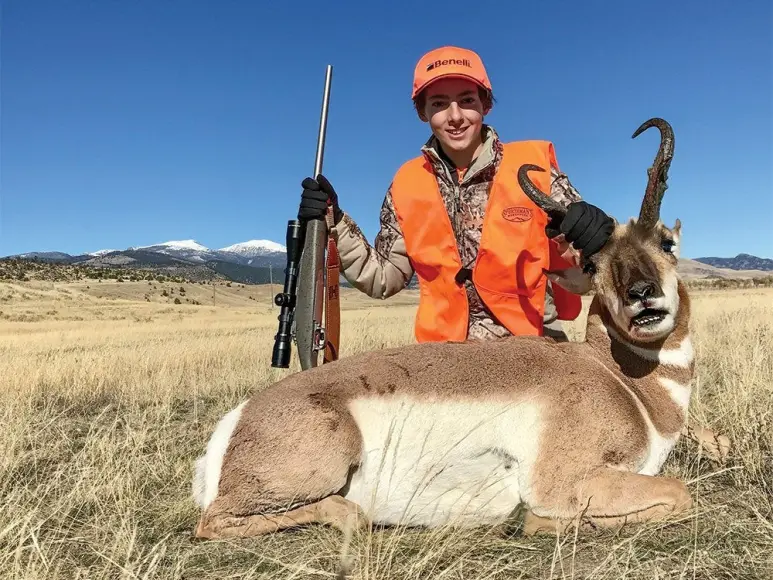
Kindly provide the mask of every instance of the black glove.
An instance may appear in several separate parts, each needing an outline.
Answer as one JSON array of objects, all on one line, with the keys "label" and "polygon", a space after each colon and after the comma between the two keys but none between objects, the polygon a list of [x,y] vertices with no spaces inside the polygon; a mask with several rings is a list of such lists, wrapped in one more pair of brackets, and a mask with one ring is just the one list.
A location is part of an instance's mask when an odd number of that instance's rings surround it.
[{"label": "black glove", "polygon": [[316,219],[324,219],[326,214],[329,199],[333,206],[334,223],[338,223],[342,217],[343,213],[339,208],[337,195],[331,184],[321,173],[316,180],[308,177],[303,180],[301,185],[303,189],[300,206],[298,214],[298,220],[305,221]]},{"label": "black glove", "polygon": [[546,231],[550,237],[563,233],[567,242],[571,243],[574,248],[582,252],[583,257],[587,258],[599,251],[606,244],[614,229],[614,220],[599,208],[584,201],[569,203],[567,212],[558,227],[552,222],[546,227]]}]

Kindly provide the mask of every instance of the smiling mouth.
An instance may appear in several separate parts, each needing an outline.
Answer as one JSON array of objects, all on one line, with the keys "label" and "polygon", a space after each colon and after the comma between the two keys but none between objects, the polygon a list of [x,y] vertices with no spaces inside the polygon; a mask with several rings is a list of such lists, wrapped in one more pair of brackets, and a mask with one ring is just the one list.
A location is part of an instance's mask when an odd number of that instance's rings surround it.
[{"label": "smiling mouth", "polygon": [[449,130],[447,130],[447,133],[452,136],[459,136],[463,134],[466,130],[466,126],[465,128]]},{"label": "smiling mouth", "polygon": [[664,320],[669,313],[665,310],[646,308],[631,319],[631,323],[632,327],[645,328],[656,325]]}]

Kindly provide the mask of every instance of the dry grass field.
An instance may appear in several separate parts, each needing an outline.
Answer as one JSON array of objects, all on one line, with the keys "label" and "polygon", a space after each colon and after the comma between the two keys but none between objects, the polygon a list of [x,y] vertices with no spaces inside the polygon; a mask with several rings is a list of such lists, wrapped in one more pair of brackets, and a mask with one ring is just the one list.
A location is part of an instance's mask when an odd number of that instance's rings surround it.
[{"label": "dry grass field", "polygon": [[[278,310],[271,307],[268,287],[217,287],[213,302],[212,287],[191,285],[183,294],[200,305],[145,298],[149,283],[34,283],[0,284],[0,577],[33,579],[157,579],[336,578],[344,551],[352,579],[468,579],[531,578],[646,579],[773,578],[773,289],[693,292],[698,372],[690,418],[729,436],[733,446],[727,464],[717,465],[702,457],[692,442],[680,441],[664,470],[687,481],[696,503],[693,511],[673,521],[575,537],[522,537],[515,524],[511,537],[498,537],[484,529],[462,532],[450,530],[376,529],[354,535],[348,545],[337,531],[315,526],[257,539],[225,542],[196,542],[190,537],[198,515],[190,495],[193,460],[201,453],[217,419],[252,392],[299,368],[275,370],[269,366]],[[416,294],[406,293],[382,304],[348,291],[343,297],[342,356],[410,342]],[[582,339],[582,319],[570,329],[572,339]]]}]

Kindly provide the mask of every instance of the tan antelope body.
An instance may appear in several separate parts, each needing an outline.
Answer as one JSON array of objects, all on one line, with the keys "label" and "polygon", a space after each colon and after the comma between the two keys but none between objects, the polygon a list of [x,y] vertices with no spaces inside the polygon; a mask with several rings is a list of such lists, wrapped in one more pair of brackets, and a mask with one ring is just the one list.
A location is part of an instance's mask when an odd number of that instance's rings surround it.
[{"label": "tan antelope body", "polygon": [[[599,526],[658,517],[691,506],[690,496],[682,481],[656,476],[686,424],[694,362],[689,330],[690,300],[676,273],[680,225],[667,229],[659,220],[659,207],[673,150],[673,136],[667,122],[657,119],[646,122],[634,135],[653,125],[661,130],[661,147],[652,169],[639,220],[617,225],[607,245],[587,262],[582,276],[575,272],[549,273],[552,280],[580,293],[595,287],[584,343],[559,343],[543,337],[513,337],[483,342],[417,344],[357,355],[289,376],[243,402],[220,421],[195,469],[194,497],[203,512],[195,533],[199,538],[249,536],[314,522],[343,527],[354,517],[377,524],[478,526],[502,523],[523,503],[533,524],[572,520],[580,514]],[[533,187],[525,172],[542,169],[525,165],[518,174],[522,187],[550,217],[560,218],[564,210]]]}]

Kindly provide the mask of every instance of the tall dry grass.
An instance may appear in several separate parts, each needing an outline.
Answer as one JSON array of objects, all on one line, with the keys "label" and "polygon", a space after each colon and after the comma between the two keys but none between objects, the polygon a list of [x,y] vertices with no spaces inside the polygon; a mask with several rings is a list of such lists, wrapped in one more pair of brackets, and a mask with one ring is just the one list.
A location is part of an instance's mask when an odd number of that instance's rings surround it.
[{"label": "tall dry grass", "polygon": [[[5,578],[47,579],[171,578],[335,578],[345,541],[337,531],[313,527],[252,540],[200,543],[190,538],[198,514],[190,498],[192,460],[201,453],[217,419],[245,397],[298,368],[274,370],[269,365],[277,312],[264,305],[225,308],[178,306],[96,297],[79,287],[25,288],[0,287],[0,575]],[[690,418],[728,435],[734,444],[728,464],[720,467],[700,457],[694,444],[681,441],[664,470],[687,481],[696,501],[695,510],[674,523],[646,525],[588,536],[548,538],[498,537],[484,529],[471,531],[392,529],[355,534],[345,550],[352,578],[616,578],[772,578],[773,570],[773,293],[769,290],[694,293],[694,328],[697,345],[698,377]],[[341,356],[411,342],[413,306],[363,308],[366,302],[355,296],[344,306]],[[581,338],[581,322],[569,333]]]}]

